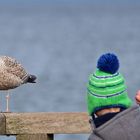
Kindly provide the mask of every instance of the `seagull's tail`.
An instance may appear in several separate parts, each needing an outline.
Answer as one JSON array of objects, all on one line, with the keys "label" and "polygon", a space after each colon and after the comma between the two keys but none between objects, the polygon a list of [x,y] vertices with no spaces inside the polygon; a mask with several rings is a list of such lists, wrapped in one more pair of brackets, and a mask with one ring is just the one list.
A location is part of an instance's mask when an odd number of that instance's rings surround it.
[{"label": "seagull's tail", "polygon": [[30,83],[36,83],[36,81],[34,81],[38,78],[34,75],[29,75],[28,78],[27,82]]}]

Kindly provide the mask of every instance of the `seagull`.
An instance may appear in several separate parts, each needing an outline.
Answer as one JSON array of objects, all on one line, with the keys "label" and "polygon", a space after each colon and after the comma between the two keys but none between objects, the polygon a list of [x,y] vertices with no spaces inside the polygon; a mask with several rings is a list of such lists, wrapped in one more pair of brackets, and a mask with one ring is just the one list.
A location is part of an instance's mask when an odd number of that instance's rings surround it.
[{"label": "seagull", "polygon": [[[0,90],[4,90],[8,91],[11,89],[17,88],[18,87],[22,85],[22,84],[31,83],[36,83],[36,76],[34,75],[28,74],[22,65],[14,58],[7,56],[0,56]],[[7,95],[6,98],[6,112],[9,112],[9,102],[10,98],[9,91]]]}]

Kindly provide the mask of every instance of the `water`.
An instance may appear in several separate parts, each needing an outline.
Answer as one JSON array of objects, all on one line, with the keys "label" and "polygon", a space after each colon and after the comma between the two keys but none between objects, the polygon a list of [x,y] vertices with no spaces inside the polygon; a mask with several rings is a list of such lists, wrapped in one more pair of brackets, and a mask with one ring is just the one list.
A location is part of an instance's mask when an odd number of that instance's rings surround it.
[{"label": "water", "polygon": [[[95,70],[97,58],[103,53],[108,52],[113,52],[117,54],[120,60],[120,70],[122,74],[124,74],[128,88],[128,92],[133,101],[136,92],[140,87],[140,78],[139,74],[140,68],[139,58],[140,50],[140,15],[139,17],[140,7],[119,7],[113,8],[100,6],[102,7],[88,6],[83,7],[65,6],[53,6],[51,7],[46,6],[42,7],[0,7],[0,54],[12,56],[21,62],[28,72],[38,76],[37,84],[32,84],[24,85],[16,89],[11,91],[12,95],[10,104],[12,112],[76,112],[87,111],[85,98],[86,94],[86,85],[89,74],[94,70]],[[87,139],[88,135],[56,135],[56,140],[76,140],[78,139],[83,140]],[[5,94],[1,95],[3,105],[1,109],[5,110]],[[0,140],[13,140],[16,138],[10,137],[0,137]]]}]

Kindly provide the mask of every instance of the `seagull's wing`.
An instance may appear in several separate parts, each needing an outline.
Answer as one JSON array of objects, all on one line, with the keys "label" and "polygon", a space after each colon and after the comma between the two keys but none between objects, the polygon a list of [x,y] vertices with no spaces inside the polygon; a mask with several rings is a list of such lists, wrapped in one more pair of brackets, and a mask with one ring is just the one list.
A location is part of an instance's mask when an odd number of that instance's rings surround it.
[{"label": "seagull's wing", "polygon": [[16,76],[22,80],[24,84],[24,81],[26,81],[26,79],[28,76],[27,72],[25,70],[21,64],[15,59],[7,56],[2,56],[1,58],[4,63],[5,67],[5,68],[7,72],[8,73],[12,75],[12,73],[15,77]]},{"label": "seagull's wing", "polygon": [[6,73],[5,71],[1,71],[0,69],[0,90],[6,90],[15,88],[21,85],[23,81],[18,77],[17,76],[10,73]]}]

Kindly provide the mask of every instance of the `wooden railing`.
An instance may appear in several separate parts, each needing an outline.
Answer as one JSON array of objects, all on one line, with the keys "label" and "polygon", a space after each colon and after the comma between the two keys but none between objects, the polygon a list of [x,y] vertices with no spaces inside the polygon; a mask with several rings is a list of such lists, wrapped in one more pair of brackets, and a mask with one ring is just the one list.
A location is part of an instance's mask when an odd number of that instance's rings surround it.
[{"label": "wooden railing", "polygon": [[14,135],[16,136],[16,140],[54,140],[54,134],[72,134],[89,133],[91,132],[89,122],[89,118],[87,114],[88,113],[80,113],[76,112],[78,113],[0,113],[0,135],[8,135],[6,136]]}]

